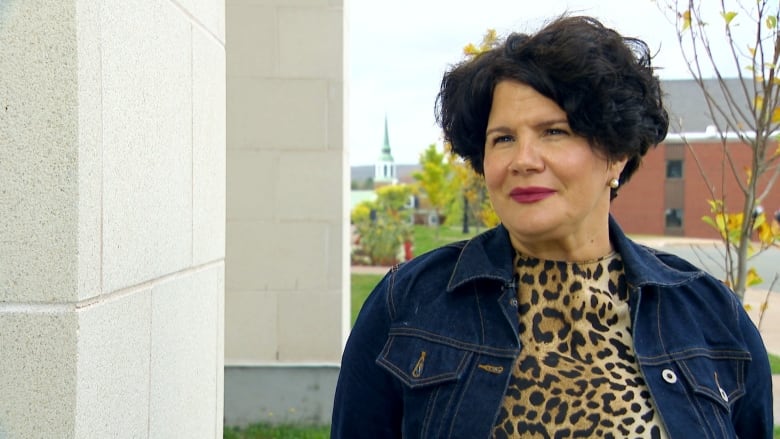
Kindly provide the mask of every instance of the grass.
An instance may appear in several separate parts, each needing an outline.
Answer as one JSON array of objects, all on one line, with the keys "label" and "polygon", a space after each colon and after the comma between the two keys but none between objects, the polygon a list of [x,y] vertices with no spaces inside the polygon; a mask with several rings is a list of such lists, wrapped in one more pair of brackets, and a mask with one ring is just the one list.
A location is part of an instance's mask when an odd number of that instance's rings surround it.
[{"label": "grass", "polygon": [[330,430],[330,426],[297,426],[287,425],[273,426],[262,424],[256,424],[243,429],[232,427],[225,427],[223,431],[223,439],[325,439],[329,438]]},{"label": "grass", "polygon": [[780,374],[780,356],[775,355],[770,353],[769,358],[770,366],[772,374]]},{"label": "grass", "polygon": [[375,274],[351,274],[351,324],[354,325],[358,313],[368,295],[383,277],[383,275]]},{"label": "grass", "polygon": [[[470,227],[468,234],[463,234],[461,226],[441,226],[439,229],[439,235],[437,239],[436,234],[436,228],[422,225],[415,225],[413,235],[414,254],[419,255],[438,247],[449,243],[466,239],[476,235],[476,228]],[[478,230],[481,232],[486,229],[482,227]]]}]

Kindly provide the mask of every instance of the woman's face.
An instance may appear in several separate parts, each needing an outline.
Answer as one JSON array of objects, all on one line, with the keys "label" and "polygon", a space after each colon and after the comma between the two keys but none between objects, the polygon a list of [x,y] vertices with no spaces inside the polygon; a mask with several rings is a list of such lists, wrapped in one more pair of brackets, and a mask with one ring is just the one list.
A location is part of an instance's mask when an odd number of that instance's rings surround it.
[{"label": "woman's face", "polygon": [[509,232],[514,246],[519,250],[538,257],[552,259],[583,260],[602,256],[610,250],[608,231],[608,217],[610,201],[609,180],[619,177],[626,160],[610,163],[582,137],[574,134],[569,126],[566,113],[554,102],[527,85],[515,81],[505,80],[498,83],[494,91],[492,105],[487,125],[484,162],[485,180],[494,209]]}]

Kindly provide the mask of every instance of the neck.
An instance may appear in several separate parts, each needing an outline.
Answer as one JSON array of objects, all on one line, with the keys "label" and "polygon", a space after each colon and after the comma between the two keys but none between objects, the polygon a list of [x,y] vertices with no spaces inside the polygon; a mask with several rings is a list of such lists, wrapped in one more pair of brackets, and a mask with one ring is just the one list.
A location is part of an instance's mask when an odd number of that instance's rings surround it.
[{"label": "neck", "polygon": [[510,232],[510,239],[514,248],[521,253],[541,259],[563,261],[586,261],[600,258],[614,251],[609,238],[609,232],[608,221],[598,230],[587,233],[571,234],[551,239],[526,239],[514,236]]}]

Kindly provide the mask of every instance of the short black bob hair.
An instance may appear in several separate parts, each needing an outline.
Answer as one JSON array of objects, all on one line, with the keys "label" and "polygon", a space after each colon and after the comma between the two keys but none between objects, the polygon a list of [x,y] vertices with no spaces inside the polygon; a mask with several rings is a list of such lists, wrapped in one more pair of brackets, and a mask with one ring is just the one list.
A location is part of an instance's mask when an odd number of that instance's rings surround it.
[{"label": "short black bob hair", "polygon": [[665,138],[668,128],[668,116],[663,106],[659,80],[654,74],[647,44],[639,39],[623,37],[594,18],[582,16],[562,16],[551,22],[534,35],[513,33],[494,48],[454,66],[444,75],[436,102],[436,118],[454,152],[466,160],[478,174],[482,175],[487,123],[491,107],[494,88],[501,80],[514,80],[528,85],[555,102],[566,112],[570,127],[610,160],[629,159],[619,178],[623,185],[636,170],[647,151]]}]

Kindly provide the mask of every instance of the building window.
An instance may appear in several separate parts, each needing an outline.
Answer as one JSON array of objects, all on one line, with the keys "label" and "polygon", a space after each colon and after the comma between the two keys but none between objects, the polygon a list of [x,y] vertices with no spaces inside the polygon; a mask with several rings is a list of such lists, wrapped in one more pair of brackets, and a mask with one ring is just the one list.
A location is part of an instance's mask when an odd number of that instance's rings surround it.
[{"label": "building window", "polygon": [[677,179],[682,178],[683,174],[683,160],[667,160],[666,165],[666,179]]},{"label": "building window", "polygon": [[666,210],[665,215],[665,228],[681,228],[683,225],[683,210],[678,208],[672,208]]}]

